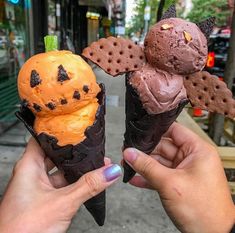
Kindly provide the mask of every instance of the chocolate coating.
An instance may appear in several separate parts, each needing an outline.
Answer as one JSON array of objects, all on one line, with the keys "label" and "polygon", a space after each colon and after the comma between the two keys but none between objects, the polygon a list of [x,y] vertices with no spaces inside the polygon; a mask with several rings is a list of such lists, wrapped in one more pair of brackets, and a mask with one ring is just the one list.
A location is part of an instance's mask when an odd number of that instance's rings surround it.
[{"label": "chocolate coating", "polygon": [[[176,119],[182,110],[184,106],[188,103],[188,99],[182,99],[176,108],[162,113],[153,115],[149,115],[143,107],[143,106],[136,91],[129,82],[129,77],[127,77],[126,82],[126,130],[124,136],[124,149],[131,147],[137,148],[147,154],[150,154],[158,144],[162,136]],[[124,177],[123,181],[128,182],[136,173],[128,164],[124,162]]]},{"label": "chocolate coating", "polygon": [[[24,123],[26,127],[39,144],[45,153],[58,168],[63,171],[65,179],[71,184],[75,182],[84,174],[88,172],[101,167],[104,166],[105,144],[105,90],[103,85],[100,85],[101,91],[96,98],[99,100],[99,108],[96,114],[96,119],[93,125],[87,128],[85,133],[87,138],[82,142],[76,145],[72,145],[60,146],[57,144],[58,140],[56,138],[43,133],[38,135],[33,128],[35,116],[29,108],[22,106],[20,111],[16,112],[16,116]],[[84,203],[88,211],[91,213],[98,225],[102,226],[104,224],[105,216],[105,190],[99,194],[93,197]]]},{"label": "chocolate coating", "polygon": [[206,63],[207,55],[208,51],[207,44],[207,39],[201,31],[196,24],[177,18],[169,18],[161,21],[153,26],[149,31],[145,39],[145,54],[148,62],[153,66],[163,70],[177,74],[190,74],[202,70]]}]

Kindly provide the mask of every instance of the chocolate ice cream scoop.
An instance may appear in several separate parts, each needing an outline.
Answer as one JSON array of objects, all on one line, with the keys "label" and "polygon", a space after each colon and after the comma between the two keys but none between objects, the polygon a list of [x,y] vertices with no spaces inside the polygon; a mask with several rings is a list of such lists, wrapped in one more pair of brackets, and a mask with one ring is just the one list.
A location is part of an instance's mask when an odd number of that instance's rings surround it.
[{"label": "chocolate ice cream scoop", "polygon": [[149,31],[145,39],[145,55],[148,62],[153,66],[163,70],[177,74],[183,74],[181,75],[190,74],[202,70],[206,63],[207,56],[208,50],[207,43],[207,39],[197,25],[179,18],[169,18],[161,21],[153,26]]},{"label": "chocolate ice cream scoop", "polygon": [[137,92],[145,110],[150,114],[158,114],[163,112],[172,110],[172,109],[176,108],[183,99],[187,99],[186,89],[184,87],[183,83],[183,79],[182,75],[172,74],[165,71],[153,68],[151,65],[147,64],[139,70],[132,73],[130,77],[129,81],[132,86]]}]

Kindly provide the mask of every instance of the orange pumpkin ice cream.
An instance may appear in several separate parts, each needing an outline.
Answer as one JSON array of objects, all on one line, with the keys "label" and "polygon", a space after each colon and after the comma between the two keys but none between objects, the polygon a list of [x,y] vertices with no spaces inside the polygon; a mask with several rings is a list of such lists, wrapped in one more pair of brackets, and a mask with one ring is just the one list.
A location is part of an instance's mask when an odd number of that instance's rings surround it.
[{"label": "orange pumpkin ice cream", "polygon": [[85,130],[94,123],[97,110],[99,105],[96,96],[100,91],[100,87],[96,82],[96,78],[91,68],[80,56],[73,54],[69,51],[52,51],[44,53],[38,54],[32,57],[24,64],[19,73],[18,78],[18,88],[19,94],[25,105],[33,112],[36,117],[34,125],[34,129],[38,134],[45,133],[58,139],[58,145],[63,146],[69,144],[77,144],[85,139]]}]

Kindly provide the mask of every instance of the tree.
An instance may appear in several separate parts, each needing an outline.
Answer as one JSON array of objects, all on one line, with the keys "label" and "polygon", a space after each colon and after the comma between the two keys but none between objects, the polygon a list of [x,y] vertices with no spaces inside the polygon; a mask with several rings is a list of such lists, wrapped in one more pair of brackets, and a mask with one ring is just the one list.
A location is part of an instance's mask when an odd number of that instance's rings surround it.
[{"label": "tree", "polygon": [[217,26],[225,26],[227,23],[228,16],[230,15],[230,12],[228,8],[228,1],[226,0],[192,0],[193,6],[192,10],[190,12],[187,17],[190,21],[195,22],[199,22],[203,20],[212,16],[216,17],[216,22]]},{"label": "tree", "polygon": [[[135,2],[135,6],[134,11],[133,9],[134,14],[131,19],[130,25],[128,26],[126,30],[128,35],[132,34],[130,33],[135,33],[139,31],[142,32],[142,31],[144,27],[144,10],[146,5],[146,1],[144,0],[136,0]],[[159,4],[160,1],[158,0],[149,0],[149,5],[151,8],[151,17],[149,25],[150,26],[156,23],[157,11]],[[164,10],[166,10],[170,5],[175,3],[177,1],[173,0],[166,0],[164,6]]]}]

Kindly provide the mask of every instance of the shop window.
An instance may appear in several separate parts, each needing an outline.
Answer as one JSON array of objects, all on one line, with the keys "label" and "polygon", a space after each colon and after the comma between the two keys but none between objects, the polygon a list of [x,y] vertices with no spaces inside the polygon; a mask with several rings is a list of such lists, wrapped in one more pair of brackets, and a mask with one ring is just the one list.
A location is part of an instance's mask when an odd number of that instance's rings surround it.
[{"label": "shop window", "polygon": [[29,47],[26,42],[28,37],[27,22],[27,13],[28,7],[25,6],[31,1],[27,0],[0,0],[0,100],[0,123],[8,121],[14,120],[14,112],[19,102],[17,91],[16,82],[17,75],[20,68],[25,61],[29,53]]}]

